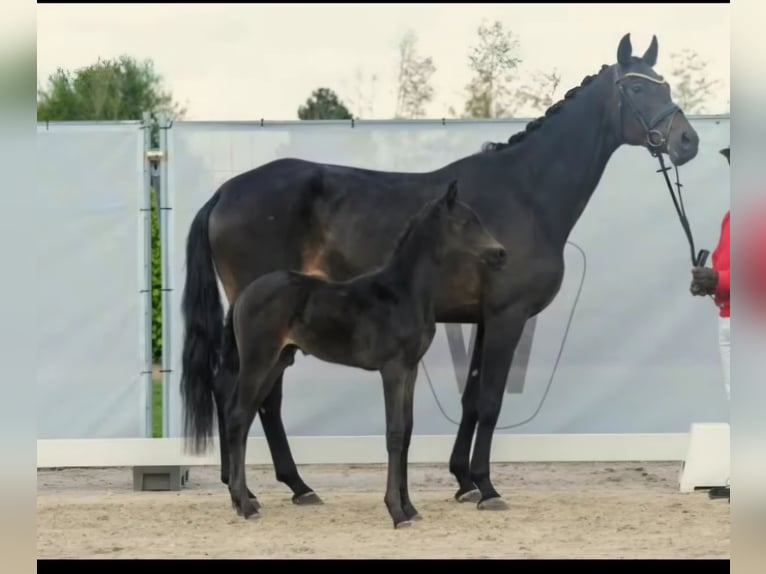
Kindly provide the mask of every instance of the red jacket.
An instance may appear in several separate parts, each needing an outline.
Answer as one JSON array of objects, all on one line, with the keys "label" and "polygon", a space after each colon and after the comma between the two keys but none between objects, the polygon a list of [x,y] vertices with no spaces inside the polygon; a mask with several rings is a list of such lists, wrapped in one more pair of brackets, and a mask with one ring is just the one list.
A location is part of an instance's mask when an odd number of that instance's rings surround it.
[{"label": "red jacket", "polygon": [[[742,233],[738,245],[738,265],[741,270],[739,274],[742,284],[738,289],[748,309],[766,314],[766,203],[749,208],[741,223]],[[718,283],[713,296],[721,317],[730,317],[730,211],[723,218],[720,240],[712,256],[712,268],[718,272]]]},{"label": "red jacket", "polygon": [[[749,310],[757,311],[759,315],[766,313],[766,203],[762,199],[758,204],[749,206],[740,218],[743,232],[737,242],[737,263],[742,284],[738,289],[743,301]],[[726,269],[728,270],[728,238],[727,245]],[[728,291],[728,271],[725,277]]]},{"label": "red jacket", "polygon": [[721,317],[730,317],[730,212],[727,211],[722,223],[721,234],[718,245],[712,255],[712,267],[718,274],[718,283],[715,291],[713,297],[716,304],[719,308]]}]

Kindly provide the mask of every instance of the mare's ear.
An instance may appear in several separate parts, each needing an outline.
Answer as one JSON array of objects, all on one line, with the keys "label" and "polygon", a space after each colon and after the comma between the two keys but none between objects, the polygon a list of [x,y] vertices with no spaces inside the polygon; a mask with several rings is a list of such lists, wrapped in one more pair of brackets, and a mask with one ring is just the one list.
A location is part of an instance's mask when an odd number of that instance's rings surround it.
[{"label": "mare's ear", "polygon": [[632,46],[630,38],[630,33],[626,33],[622,38],[619,44],[618,48],[617,57],[618,63],[622,66],[627,66],[630,64],[632,53]]},{"label": "mare's ear", "polygon": [[457,180],[453,180],[449,185],[446,193],[443,199],[444,199],[447,208],[451,210],[455,205],[457,198],[458,191],[457,184]]},{"label": "mare's ear", "polygon": [[653,67],[656,65],[658,57],[658,43],[656,35],[653,35],[651,42],[649,47],[642,57],[642,59],[645,63],[651,67]]}]

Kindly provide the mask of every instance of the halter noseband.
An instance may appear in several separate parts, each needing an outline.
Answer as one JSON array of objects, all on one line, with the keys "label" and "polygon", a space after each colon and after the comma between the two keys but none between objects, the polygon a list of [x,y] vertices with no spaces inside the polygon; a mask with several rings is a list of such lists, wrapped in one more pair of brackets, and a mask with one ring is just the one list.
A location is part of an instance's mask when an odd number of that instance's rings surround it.
[{"label": "halter noseband", "polygon": [[[626,102],[645,130],[646,136],[646,142],[653,156],[659,154],[659,148],[666,144],[672,126],[673,116],[682,110],[672,101],[665,106],[651,119],[647,119],[635,103],[632,98],[625,90],[621,82],[627,78],[634,77],[662,85],[668,85],[664,80],[654,78],[647,75],[635,72],[629,72],[620,77],[615,80],[623,100]],[[656,129],[659,124],[668,117],[672,118],[668,123],[667,134],[663,134],[660,130]]]}]

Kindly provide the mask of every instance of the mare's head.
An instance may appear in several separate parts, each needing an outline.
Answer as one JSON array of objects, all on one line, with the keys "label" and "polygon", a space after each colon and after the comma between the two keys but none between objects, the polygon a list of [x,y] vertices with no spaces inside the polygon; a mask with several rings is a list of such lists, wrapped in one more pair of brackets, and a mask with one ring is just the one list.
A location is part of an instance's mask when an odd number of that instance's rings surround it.
[{"label": "mare's head", "polygon": [[617,63],[614,67],[616,106],[619,114],[618,123],[623,141],[628,144],[644,146],[651,151],[666,153],[674,165],[681,166],[696,157],[700,138],[679,107],[673,102],[669,85],[654,69],[658,56],[658,44],[656,36],[653,37],[649,47],[641,57],[633,56],[630,34],[626,34],[620,41],[617,51]]},{"label": "mare's head", "polygon": [[466,204],[458,200],[458,192],[457,181],[452,181],[444,195],[429,206],[425,215],[429,229],[429,235],[436,243],[436,250],[437,258],[441,259],[451,253],[462,253],[478,258],[493,269],[499,269],[505,264],[506,252],[503,246],[497,240],[484,226],[477,213]]}]

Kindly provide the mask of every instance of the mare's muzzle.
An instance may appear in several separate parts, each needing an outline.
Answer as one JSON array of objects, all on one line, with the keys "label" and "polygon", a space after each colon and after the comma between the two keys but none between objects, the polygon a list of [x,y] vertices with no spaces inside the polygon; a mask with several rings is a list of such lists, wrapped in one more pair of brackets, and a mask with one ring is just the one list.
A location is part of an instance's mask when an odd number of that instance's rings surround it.
[{"label": "mare's muzzle", "polygon": [[496,248],[490,248],[485,250],[482,257],[485,263],[492,269],[500,269],[505,265],[507,258],[507,254],[505,249],[501,247]]}]

